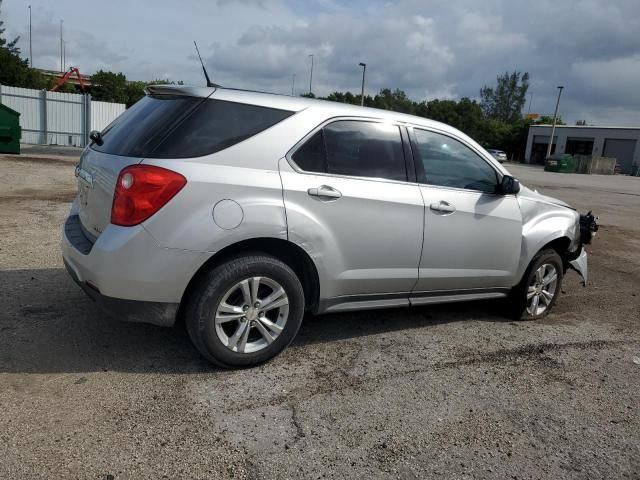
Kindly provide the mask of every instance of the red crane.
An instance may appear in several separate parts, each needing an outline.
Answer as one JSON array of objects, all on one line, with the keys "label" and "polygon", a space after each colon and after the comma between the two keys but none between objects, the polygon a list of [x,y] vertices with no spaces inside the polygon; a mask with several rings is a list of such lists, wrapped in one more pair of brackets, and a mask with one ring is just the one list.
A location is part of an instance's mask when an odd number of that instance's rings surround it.
[{"label": "red crane", "polygon": [[68,71],[60,78],[58,80],[56,84],[50,91],[56,91],[66,83],[74,72],[76,74],[78,79],[80,88],[82,92],[85,92],[85,88],[83,80],[81,75],[77,67],[70,67]]}]

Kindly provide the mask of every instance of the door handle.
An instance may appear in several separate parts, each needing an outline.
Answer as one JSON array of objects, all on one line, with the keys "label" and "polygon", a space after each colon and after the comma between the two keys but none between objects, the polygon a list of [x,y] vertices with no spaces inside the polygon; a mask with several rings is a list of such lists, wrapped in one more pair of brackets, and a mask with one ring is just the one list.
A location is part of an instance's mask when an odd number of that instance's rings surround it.
[{"label": "door handle", "polygon": [[337,199],[342,196],[341,192],[334,188],[326,185],[321,186],[316,188],[309,188],[307,191],[308,195],[313,196],[325,198]]},{"label": "door handle", "polygon": [[443,201],[438,202],[440,203],[431,203],[430,205],[430,209],[437,212],[446,213],[454,213],[457,209],[452,205],[447,202]]}]

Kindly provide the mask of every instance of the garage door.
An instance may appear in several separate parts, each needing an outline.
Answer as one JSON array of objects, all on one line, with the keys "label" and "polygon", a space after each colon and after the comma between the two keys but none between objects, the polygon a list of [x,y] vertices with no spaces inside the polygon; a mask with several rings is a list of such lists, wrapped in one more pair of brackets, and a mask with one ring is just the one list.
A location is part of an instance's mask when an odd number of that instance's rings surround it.
[{"label": "garage door", "polygon": [[[530,159],[530,163],[535,164],[544,164],[547,148],[548,148],[549,136],[534,135],[533,140],[531,154]],[[557,136],[554,136],[552,147],[551,154],[554,154],[556,146]]]},{"label": "garage door", "polygon": [[624,139],[605,139],[603,152],[603,156],[607,157],[616,158],[619,165],[621,173],[627,174],[631,174],[632,169],[633,157],[636,145],[636,140]]},{"label": "garage door", "polygon": [[566,143],[565,149],[565,153],[573,155],[592,155],[594,142],[594,138],[588,138],[568,137]]}]

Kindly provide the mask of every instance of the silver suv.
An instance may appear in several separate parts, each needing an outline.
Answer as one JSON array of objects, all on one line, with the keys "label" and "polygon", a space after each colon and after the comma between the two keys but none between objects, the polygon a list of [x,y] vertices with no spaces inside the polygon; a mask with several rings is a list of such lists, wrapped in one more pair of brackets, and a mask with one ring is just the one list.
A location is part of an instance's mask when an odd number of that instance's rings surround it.
[{"label": "silver suv", "polygon": [[63,257],[69,273],[88,295],[119,318],[168,326],[183,318],[192,341],[205,358],[224,367],[248,366],[266,361],[284,349],[296,335],[305,312],[323,313],[507,297],[513,315],[531,320],[545,315],[557,300],[565,270],[571,265],[587,280],[587,260],[584,248],[596,227],[592,216],[582,216],[562,202],[526,189],[472,139],[447,125],[404,114],[315,100],[221,88],[157,86],[101,133],[94,131],[76,169],[78,193],[64,226]]}]

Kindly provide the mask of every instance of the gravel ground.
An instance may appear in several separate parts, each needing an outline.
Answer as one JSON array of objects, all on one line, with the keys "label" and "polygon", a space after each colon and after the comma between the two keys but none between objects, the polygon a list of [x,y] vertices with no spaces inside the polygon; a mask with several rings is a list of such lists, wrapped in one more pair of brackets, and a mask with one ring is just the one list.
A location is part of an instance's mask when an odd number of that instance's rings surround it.
[{"label": "gravel ground", "polygon": [[547,479],[640,478],[640,365],[632,361],[640,352],[640,179],[550,174],[528,167],[508,166],[524,183],[585,209],[593,208],[604,225],[590,250],[590,286],[582,289],[575,272],[567,275],[563,294],[551,315],[539,322],[511,322],[501,317],[497,303],[475,303],[305,318],[299,337],[286,352],[262,367],[241,371],[218,371],[200,359],[183,330],[114,322],[97,310],[63,270],[59,250],[61,225],[74,191],[73,156],[47,157],[31,152],[21,157],[0,157],[0,417],[0,478],[79,478],[102,479],[174,478],[365,478]]}]

